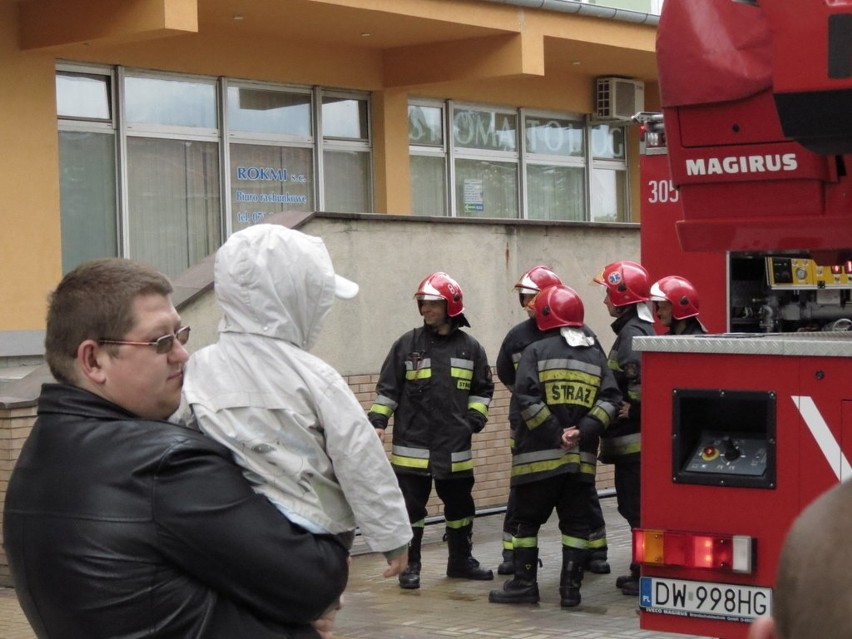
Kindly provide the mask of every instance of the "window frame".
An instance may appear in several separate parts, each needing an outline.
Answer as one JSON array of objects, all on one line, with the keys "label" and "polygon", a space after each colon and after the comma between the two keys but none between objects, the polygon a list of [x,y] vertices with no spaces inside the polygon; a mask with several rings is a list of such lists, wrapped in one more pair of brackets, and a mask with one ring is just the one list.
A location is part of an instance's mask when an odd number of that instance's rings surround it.
[{"label": "window frame", "polygon": [[[407,107],[416,106],[428,108],[436,108],[440,110],[441,140],[439,144],[418,144],[412,145],[408,135],[409,145],[409,156],[415,156],[435,158],[442,158],[444,167],[443,174],[444,183],[443,204],[443,213],[440,217],[452,217],[451,200],[455,199],[451,195],[450,183],[451,175],[454,180],[454,173],[450,171],[448,162],[449,146],[447,132],[449,128],[448,119],[448,105],[444,100],[422,99],[409,99]],[[411,176],[409,182],[410,195],[413,199],[413,191],[411,187]],[[415,204],[412,198],[411,206],[413,211]]]},{"label": "window frame", "polygon": [[[64,132],[107,134],[112,135],[113,163],[115,171],[114,179],[116,188],[113,200],[114,214],[114,235],[113,239],[117,257],[124,255],[122,244],[123,229],[121,214],[123,184],[119,183],[122,169],[118,122],[117,81],[112,67],[103,65],[83,64],[69,61],[59,60],[55,66],[55,73],[90,75],[99,75],[106,78],[109,89],[107,97],[110,116],[108,120],[101,118],[88,118],[77,116],[62,116],[57,112],[57,137]],[[60,256],[65,271],[64,249],[69,247],[62,247],[61,223],[60,219]],[[60,201],[60,218],[62,215],[62,206]]]},{"label": "window frame", "polygon": [[[102,65],[60,60],[54,66],[55,75],[78,74],[103,76],[109,87],[109,120],[57,115],[57,131],[109,133],[114,136],[116,253],[120,256],[131,255],[128,155],[128,140],[139,138],[215,143],[218,149],[219,238],[216,245],[220,246],[233,231],[233,206],[231,188],[231,144],[241,144],[308,149],[312,154],[313,183],[311,187],[313,210],[325,210],[327,184],[323,156],[328,152],[360,153],[358,175],[365,177],[363,198],[368,214],[375,209],[375,154],[373,146],[372,98],[370,92],[335,88],[273,83],[245,79],[163,71],[117,65]],[[127,122],[127,78],[147,78],[198,83],[212,87],[215,113],[215,127],[161,124],[146,122]],[[234,87],[306,95],[310,119],[308,136],[230,130],[229,90]],[[324,100],[330,97],[360,101],[358,127],[364,137],[356,138],[322,136],[322,111]]]},{"label": "window frame", "polygon": [[[498,106],[472,102],[462,102],[448,101],[446,120],[448,128],[444,135],[448,145],[451,182],[447,184],[449,194],[450,210],[450,217],[469,219],[486,219],[474,216],[468,217],[459,214],[456,194],[456,161],[461,160],[484,161],[515,165],[516,199],[515,206],[519,216],[512,218],[487,218],[500,220],[523,219],[524,203],[524,191],[522,187],[522,179],[521,152],[523,135],[519,133],[522,123],[519,111],[503,106]],[[502,150],[484,149],[473,147],[457,146],[453,130],[456,111],[470,111],[491,112],[497,114],[513,114],[515,118],[515,150]]]},{"label": "window frame", "polygon": [[[333,151],[363,153],[367,154],[367,166],[369,173],[369,179],[366,185],[367,191],[365,195],[369,211],[361,211],[365,213],[372,212],[375,208],[375,155],[373,147],[372,103],[370,93],[364,92],[316,87],[314,102],[316,128],[315,133],[317,142],[315,155],[316,193],[315,200],[318,210],[327,210],[328,191],[333,186],[326,181],[325,153]],[[323,118],[323,100],[327,97],[365,101],[366,117],[366,138],[355,138],[328,136],[324,135]]]},{"label": "window frame", "polygon": [[[529,183],[529,166],[547,166],[584,169],[583,219],[578,221],[588,223],[610,223],[594,221],[592,214],[592,188],[594,170],[599,169],[624,172],[623,189],[614,193],[617,200],[625,204],[615,223],[632,223],[634,215],[630,190],[630,185],[634,178],[630,169],[631,153],[628,141],[628,122],[596,120],[587,114],[503,106],[472,102],[432,99],[412,96],[408,101],[408,106],[438,107],[443,109],[443,145],[412,144],[409,137],[409,157],[442,157],[445,162],[445,198],[448,217],[460,217],[456,198],[456,161],[465,159],[515,163],[517,168],[518,214],[514,219],[530,220]],[[516,113],[516,152],[457,146],[453,126],[456,110],[486,110],[496,113]],[[583,153],[577,156],[529,152],[527,137],[527,121],[532,118],[548,118],[575,122],[582,127]],[[622,130],[624,158],[596,158],[592,156],[592,129],[601,124]]]}]

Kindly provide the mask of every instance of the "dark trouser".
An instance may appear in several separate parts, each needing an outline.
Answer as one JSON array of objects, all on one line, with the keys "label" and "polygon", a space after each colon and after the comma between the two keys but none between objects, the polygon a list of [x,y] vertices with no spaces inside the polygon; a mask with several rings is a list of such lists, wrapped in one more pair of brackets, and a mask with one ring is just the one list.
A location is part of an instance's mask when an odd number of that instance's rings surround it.
[{"label": "dark trouser", "polygon": [[[590,546],[590,550],[597,551],[601,557],[606,558],[607,554],[606,529],[605,521],[595,483],[583,484],[583,489],[587,491],[589,503],[589,518],[588,527]],[[514,514],[515,491],[513,487],[509,492],[503,526],[503,545],[505,549],[511,549],[512,527],[512,522]]]},{"label": "dark trouser", "polygon": [[616,460],[614,464],[614,478],[617,501],[618,511],[626,520],[632,529],[640,527],[640,487],[641,465],[639,455],[630,455]]},{"label": "dark trouser", "polygon": [[[626,519],[632,530],[640,526],[640,487],[641,467],[639,455],[632,455],[617,459],[614,464],[615,486],[619,513]],[[630,574],[620,577],[616,582],[617,587],[621,587],[623,594],[638,595],[638,581],[640,573],[639,565],[631,561],[630,568]]]},{"label": "dark trouser", "polygon": [[[475,515],[475,506],[472,494],[472,490],[475,482],[473,476],[445,479],[434,479],[435,489],[444,506],[444,516],[448,524],[469,518],[472,522]],[[415,523],[425,518],[427,514],[426,506],[432,489],[433,477],[402,473],[397,473],[397,479],[404,498],[410,522]]]},{"label": "dark trouser", "polygon": [[492,592],[489,597],[491,601],[504,602],[539,600],[534,571],[529,584],[520,584],[519,573],[523,574],[519,560],[525,552],[538,552],[537,536],[541,526],[546,522],[555,507],[557,512],[562,539],[563,562],[560,580],[560,606],[573,607],[581,602],[580,591],[588,546],[589,524],[591,517],[591,503],[588,478],[566,473],[526,484],[514,486],[516,500],[512,525],[515,545],[515,579],[504,585],[504,592]]},{"label": "dark trouser", "polygon": [[[479,562],[472,556],[472,533],[475,508],[472,493],[474,482],[473,476],[451,479],[434,479],[436,492],[444,505],[444,516],[446,523],[446,539],[448,547],[447,577],[480,580],[493,580],[493,571],[481,568]],[[411,475],[398,472],[397,476],[406,504],[408,514],[412,525],[423,521],[427,512],[426,506],[431,490],[433,478],[429,476]]]},{"label": "dark trouser", "polygon": [[607,556],[606,526],[595,483],[590,483],[585,486],[588,493],[589,505],[589,550],[605,560]]},{"label": "dark trouser", "polygon": [[568,473],[529,483],[514,486],[515,498],[514,512],[511,524],[511,532],[515,538],[526,538],[537,537],[540,528],[548,519],[555,507],[557,512],[560,530],[563,536],[563,545],[571,545],[584,548],[587,543],[591,513],[588,485],[575,474]]},{"label": "dark trouser", "polygon": [[504,549],[510,549],[512,534],[512,520],[514,512],[515,492],[513,488],[510,488],[507,501],[502,531],[503,531],[503,543]]}]

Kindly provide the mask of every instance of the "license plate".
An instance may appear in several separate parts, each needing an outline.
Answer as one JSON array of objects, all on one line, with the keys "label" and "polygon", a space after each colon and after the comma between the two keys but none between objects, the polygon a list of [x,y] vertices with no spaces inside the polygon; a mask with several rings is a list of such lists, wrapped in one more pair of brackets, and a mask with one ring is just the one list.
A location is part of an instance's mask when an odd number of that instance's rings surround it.
[{"label": "license plate", "polygon": [[644,612],[748,622],[759,616],[772,614],[772,589],[761,587],[646,577],[640,577],[640,606]]}]

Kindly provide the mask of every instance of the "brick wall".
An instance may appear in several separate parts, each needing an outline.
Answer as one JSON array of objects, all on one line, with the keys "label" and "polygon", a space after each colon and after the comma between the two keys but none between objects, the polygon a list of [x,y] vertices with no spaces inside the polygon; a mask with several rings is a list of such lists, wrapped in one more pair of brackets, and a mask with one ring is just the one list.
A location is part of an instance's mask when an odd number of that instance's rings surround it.
[{"label": "brick wall", "polygon": [[2,506],[5,500],[9,477],[25,440],[35,419],[36,411],[35,406],[29,402],[21,406],[0,406],[0,586],[7,587],[12,585],[5,553],[2,549],[2,533],[3,513]]},{"label": "brick wall", "polygon": [[[485,429],[474,437],[475,486],[474,499],[478,509],[504,506],[507,498],[510,466],[508,414],[509,394],[506,388],[497,381],[489,413],[490,417]],[[31,402],[15,406],[0,406],[0,542],[2,542],[2,508],[11,471],[35,419],[36,409]],[[379,375],[351,375],[347,380],[364,409],[368,410],[375,397],[375,386]],[[614,485],[612,466],[598,465],[598,489],[610,488]],[[12,586],[5,554],[0,547],[0,586]],[[427,506],[429,516],[442,515],[442,504],[433,491]],[[387,437],[385,445],[389,455],[391,437]]]}]

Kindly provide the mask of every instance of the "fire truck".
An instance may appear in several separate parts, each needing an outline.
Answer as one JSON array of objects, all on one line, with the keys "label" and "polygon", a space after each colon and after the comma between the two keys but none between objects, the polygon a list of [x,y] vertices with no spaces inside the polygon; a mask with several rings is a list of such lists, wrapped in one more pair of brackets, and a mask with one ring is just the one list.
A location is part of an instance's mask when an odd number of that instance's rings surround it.
[{"label": "fire truck", "polygon": [[796,516],[821,493],[852,474],[852,236],[852,0],[669,0],[663,7],[656,41],[662,113],[636,116],[644,131],[642,174],[642,261],[653,278],[681,274],[695,284],[701,299],[701,318],[712,334],[701,336],[651,336],[633,340],[643,359],[642,527],[634,531],[634,560],[641,564],[640,625],[643,629],[731,639],[745,639],[751,619],[772,612],[776,565],[786,533]]}]

